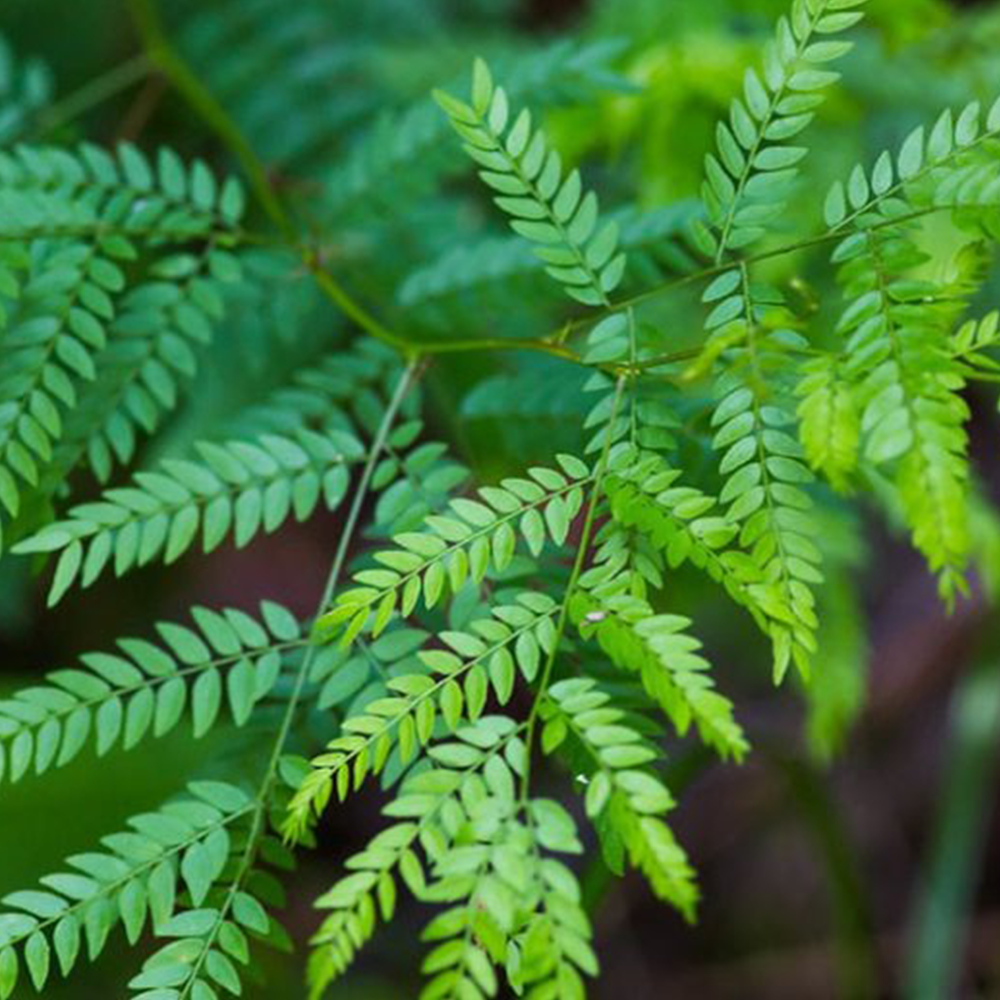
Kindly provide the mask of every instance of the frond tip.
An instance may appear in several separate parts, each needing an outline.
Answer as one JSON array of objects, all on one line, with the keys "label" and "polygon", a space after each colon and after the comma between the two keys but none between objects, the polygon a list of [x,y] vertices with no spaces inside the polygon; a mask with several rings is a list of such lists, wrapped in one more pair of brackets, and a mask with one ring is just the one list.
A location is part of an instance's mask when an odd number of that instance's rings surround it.
[{"label": "frond tip", "polygon": [[840,33],[857,23],[863,15],[859,9],[866,0],[794,0],[790,16],[779,18],[776,37],[765,50],[762,78],[753,68],[746,71],[742,98],[733,99],[728,122],[717,123],[717,153],[706,156],[706,181],[702,190],[713,228],[700,230],[704,249],[719,263],[729,252],[744,248],[761,239],[785,208],[790,187],[807,152],[806,147],[787,144],[810,124],[823,98],[822,92],[839,78],[839,74],[822,67],[849,52],[852,43],[816,38]]},{"label": "frond tip", "polygon": [[494,201],[511,219],[511,229],[537,245],[535,253],[546,265],[546,272],[560,283],[571,297],[589,306],[608,305],[610,294],[620,282],[625,268],[625,254],[616,253],[619,239],[618,225],[612,222],[598,228],[598,197],[591,191],[584,192],[578,169],[564,176],[559,152],[549,149],[544,132],[532,128],[530,113],[525,109],[512,121],[505,89],[494,85],[488,66],[480,59],[474,65],[471,106],[439,90],[434,95],[463,141],[466,152],[481,168],[479,176],[488,187],[497,192]]}]

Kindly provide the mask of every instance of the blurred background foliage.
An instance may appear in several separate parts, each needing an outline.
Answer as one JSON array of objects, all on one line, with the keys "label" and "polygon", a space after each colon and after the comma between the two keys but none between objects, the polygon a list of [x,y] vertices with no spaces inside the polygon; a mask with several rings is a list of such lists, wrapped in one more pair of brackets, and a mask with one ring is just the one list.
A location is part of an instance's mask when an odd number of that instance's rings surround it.
[{"label": "blurred background foliage", "polygon": [[[672,756],[675,786],[687,786],[675,826],[701,872],[706,901],[698,927],[688,928],[633,880],[613,884],[597,859],[585,872],[604,972],[594,996],[739,998],[993,996],[1000,992],[1000,843],[996,830],[996,746],[1000,731],[1000,630],[991,593],[1000,576],[1000,531],[985,510],[979,532],[980,583],[948,617],[919,559],[866,511],[831,508],[822,538],[829,559],[821,662],[813,695],[771,688],[761,644],[700,581],[682,574],[673,584],[678,613],[697,608],[721,684],[735,701],[757,752],[743,768],[719,767],[679,748]],[[583,162],[605,205],[617,208],[633,259],[629,289],[635,293],[693,265],[683,231],[697,214],[702,162],[718,120],[785,0],[366,0],[175,0],[161,9],[170,41],[237,124],[309,236],[312,250],[376,311],[412,337],[541,335],[559,320],[560,297],[476,191],[428,90],[460,80],[475,53],[487,56],[514,95],[533,104],[569,161]],[[237,167],[226,144],[153,66],[142,31],[144,3],[4,0],[0,12],[0,142],[130,139],[150,150],[162,141],[225,170]],[[890,146],[943,107],[1000,93],[1000,3],[956,4],[938,0],[871,0],[867,24],[844,66],[844,80],[810,131],[812,193],[786,227],[792,234],[818,219],[827,183]],[[318,592],[339,522],[332,516],[207,560],[145,570],[130,588],[103,581],[45,617],[41,590],[23,559],[0,566],[0,684],[5,690],[195,603],[244,606],[274,596],[306,615]],[[177,419],[139,457],[144,464],[220,427],[295,367],[346,336],[348,327],[320,297],[297,257],[263,244],[249,262],[259,281],[235,289],[226,323]],[[86,755],[57,775],[2,791],[0,893],[23,886],[211,764],[226,734],[195,744],[186,733],[102,763]],[[580,440],[580,371],[541,356],[476,356],[437,361],[427,377],[432,430],[484,478],[504,474]],[[287,923],[300,944],[316,924],[309,903],[376,827],[378,796],[372,792],[334,814],[291,884]],[[414,996],[419,955],[416,915],[406,908],[335,994],[365,1000]],[[989,495],[1000,492],[996,404],[974,397],[974,452]],[[699,336],[694,299],[658,297],[643,317],[681,349]],[[53,981],[46,996],[83,998],[120,996],[123,974],[113,951],[66,986]],[[773,262],[771,278],[794,289],[804,308],[832,290],[793,254]],[[302,994],[298,959],[267,956],[267,981],[249,994],[285,998]],[[924,234],[934,267],[953,269],[960,246],[953,230]],[[995,276],[982,306],[998,305]]]}]

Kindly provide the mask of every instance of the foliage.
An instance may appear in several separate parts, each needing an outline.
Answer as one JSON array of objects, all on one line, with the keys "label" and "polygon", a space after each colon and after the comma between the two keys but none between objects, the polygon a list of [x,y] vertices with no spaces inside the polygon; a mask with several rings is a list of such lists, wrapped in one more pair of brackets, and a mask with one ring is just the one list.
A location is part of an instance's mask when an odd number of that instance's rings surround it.
[{"label": "foliage", "polygon": [[[0,774],[13,782],[167,735],[189,715],[194,738],[215,730],[234,747],[244,726],[256,745],[186,790],[29,889],[5,896],[0,921],[0,998],[96,959],[119,925],[130,946],[151,935],[157,946],[128,981],[141,1000],[212,1000],[255,976],[258,944],[285,947],[282,877],[327,814],[378,778],[385,823],[323,895],[307,973],[310,996],[321,997],[397,908],[400,890],[439,908],[425,927],[424,998],[581,997],[598,970],[578,858],[595,839],[610,870],[636,869],[657,897],[694,921],[700,894],[695,870],[668,820],[676,804],[663,756],[691,743],[736,763],[752,752],[734,704],[735,676],[712,665],[718,637],[699,638],[702,605],[684,596],[689,581],[771,645],[770,675],[780,684],[793,665],[810,704],[809,737],[818,757],[834,753],[863,699],[861,619],[851,589],[858,525],[844,513],[852,493],[867,497],[905,527],[950,605],[965,592],[977,535],[989,520],[968,456],[969,386],[997,381],[998,314],[977,312],[1000,229],[1000,102],[947,111],[816,196],[807,143],[860,28],[865,0],[794,0],[715,131],[701,196],[650,209],[561,146],[567,108],[631,99],[619,44],[565,40],[538,51],[506,51],[474,61],[468,98],[429,88],[449,67],[408,62],[401,48],[422,25],[407,5],[381,0],[355,25],[321,5],[227,0],[219,9],[179,4],[165,27],[149,0],[130,4],[151,61],[196,114],[226,172],[167,146],[18,143],[49,100],[46,72],[0,49],[0,551],[46,576],[50,608],[85,588],[256,540],[327,511],[338,525],[327,585],[308,617],[267,600],[254,612],[193,606],[190,624],[154,623],[155,639],[127,638],[0,700]],[[530,443],[511,473],[501,447],[470,447],[448,409],[515,426]],[[550,760],[584,790],[582,808],[540,791],[537,770]],[[487,33],[492,5],[429,3],[439,17]],[[370,75],[382,31],[410,85]],[[569,426],[556,449],[534,422],[544,409]],[[752,638],[739,646],[752,677],[769,673]],[[504,359],[488,370],[447,362],[474,353]],[[379,118],[397,84],[414,101]],[[500,213],[472,231],[486,193]],[[479,316],[492,302],[504,313],[494,326]],[[463,148],[484,188],[467,184]],[[200,402],[222,380],[214,409]]]}]

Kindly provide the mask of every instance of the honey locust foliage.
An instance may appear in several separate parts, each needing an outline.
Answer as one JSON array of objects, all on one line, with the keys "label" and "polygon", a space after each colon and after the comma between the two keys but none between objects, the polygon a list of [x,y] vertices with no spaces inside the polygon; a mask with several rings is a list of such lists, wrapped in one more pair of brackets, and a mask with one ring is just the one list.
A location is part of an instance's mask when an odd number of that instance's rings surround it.
[{"label": "honey locust foliage", "polygon": [[[676,804],[663,759],[685,740],[733,763],[752,753],[731,698],[732,670],[713,667],[700,638],[703,603],[737,636],[704,636],[724,660],[737,648],[761,677],[798,673],[810,704],[809,737],[829,756],[860,704],[858,609],[850,582],[857,545],[848,498],[863,494],[908,532],[950,603],[964,592],[977,539],[996,519],[976,489],[967,440],[969,386],[998,381],[1000,323],[972,309],[1000,235],[1000,102],[948,111],[837,181],[816,201],[808,138],[863,14],[864,0],[794,0],[714,132],[701,198],[650,210],[628,202],[605,214],[593,188],[607,179],[563,153],[544,112],[630,88],[612,69],[618,46],[565,42],[489,66],[475,59],[467,98],[439,90],[392,116],[378,115],[387,83],[357,56],[424,29],[408,16],[343,19],[327,5],[227,0],[225,18],[179,3],[174,41],[146,1],[132,4],[152,55],[208,126],[181,146],[201,149],[214,132],[245,172],[242,180],[172,149],[39,144],[52,82],[41,64],[0,47],[0,547],[3,564],[44,575],[53,617],[84,588],[254,543],[324,510],[332,519],[329,584],[308,617],[268,600],[249,610],[203,607],[87,654],[0,700],[0,779],[9,784],[183,732],[233,748],[169,799],[27,888],[5,895],[0,914],[0,1000],[98,959],[112,934],[143,950],[126,979],[137,1000],[207,1000],[242,991],[262,946],[289,947],[279,915],[298,846],[314,846],[321,817],[378,783],[384,822],[322,895],[305,974],[311,998],[336,993],[356,957],[407,896],[435,908],[424,929],[423,998],[583,998],[599,966],[580,883],[582,853],[593,842],[616,875],[634,868],[656,897],[694,921],[700,896],[696,872],[669,821]],[[420,377],[436,355],[530,347],[468,391],[460,417],[468,467],[425,430]],[[463,246],[452,221],[481,217],[485,199],[496,227]],[[535,775],[546,759],[570,778],[543,796]],[[699,297],[664,314],[658,296],[683,284]],[[456,38],[495,24],[471,3]],[[480,455],[474,425],[485,418],[501,430]],[[356,282],[386,313],[374,317],[348,289]],[[942,262],[926,233],[931,224],[954,252]],[[319,73],[327,97],[292,115],[314,88]],[[483,327],[494,299],[512,319]],[[805,254],[817,285],[802,295]],[[273,188],[263,163],[289,173]],[[480,182],[459,179],[470,159]]]}]

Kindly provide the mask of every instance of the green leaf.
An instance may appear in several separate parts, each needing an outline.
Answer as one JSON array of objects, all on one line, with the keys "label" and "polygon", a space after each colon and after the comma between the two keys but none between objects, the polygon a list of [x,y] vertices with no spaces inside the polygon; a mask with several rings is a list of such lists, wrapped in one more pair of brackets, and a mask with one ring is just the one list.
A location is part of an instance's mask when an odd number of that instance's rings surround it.
[{"label": "green leaf", "polygon": [[217,865],[211,853],[204,843],[195,843],[185,851],[181,864],[181,874],[191,895],[192,901],[196,907],[203,903],[218,873]]},{"label": "green leaf", "polygon": [[134,944],[141,934],[145,920],[147,900],[145,887],[139,879],[134,879],[125,886],[119,897],[119,907],[129,943]]},{"label": "green leaf", "polygon": [[229,670],[226,680],[227,691],[234,721],[238,725],[243,725],[249,717],[253,709],[256,699],[256,684],[257,680],[255,671],[249,660],[243,659]]},{"label": "green leaf", "polygon": [[199,737],[205,734],[215,723],[221,703],[222,685],[219,671],[215,668],[210,668],[200,675],[194,685],[192,695],[193,729],[195,737]]},{"label": "green leaf", "polygon": [[473,69],[473,76],[472,95],[473,107],[477,115],[484,115],[488,109],[493,97],[493,85],[491,75],[488,67],[484,60],[476,58]]},{"label": "green leaf", "polygon": [[923,165],[924,139],[924,129],[921,125],[911,133],[903,143],[899,153],[898,166],[900,177],[905,180],[910,179],[918,173]]},{"label": "green leaf", "polygon": [[992,106],[988,114],[986,127],[990,131],[1000,131],[1000,98],[998,98]]},{"label": "green leaf", "polygon": [[[74,915],[67,915],[60,920],[56,926],[52,936],[54,948],[63,976],[68,976],[74,965],[79,953],[81,934],[80,923]],[[0,996],[4,995],[2,985],[0,985]],[[2,974],[0,974],[0,981],[2,981]]]},{"label": "green leaf", "polygon": [[828,227],[832,228],[836,226],[845,218],[847,209],[843,186],[837,181],[831,188],[824,207],[824,219]]},{"label": "green leaf", "polygon": [[256,899],[243,891],[234,895],[233,906],[233,915],[239,923],[258,934],[267,934],[270,924],[270,920],[265,911]]},{"label": "green leaf", "polygon": [[238,996],[241,992],[241,986],[238,974],[231,961],[220,952],[211,949],[207,955],[205,966],[208,973],[212,978],[231,993]]},{"label": "green leaf", "polygon": [[36,931],[28,938],[24,951],[24,958],[33,984],[36,990],[41,992],[48,978],[50,966],[50,947],[47,939],[43,933]]},{"label": "green leaf", "polygon": [[0,948],[0,999],[7,1000],[12,994],[17,982],[19,966],[16,951],[11,947]]},{"label": "green leaf", "polygon": [[54,607],[73,583],[76,578],[81,566],[83,557],[83,545],[78,541],[72,541],[63,552],[59,559],[48,598],[48,607]]},{"label": "green leaf", "polygon": [[177,938],[202,937],[210,933],[213,929],[219,917],[218,911],[213,909],[194,909],[181,912],[167,920],[161,925],[158,932],[160,936]]}]

